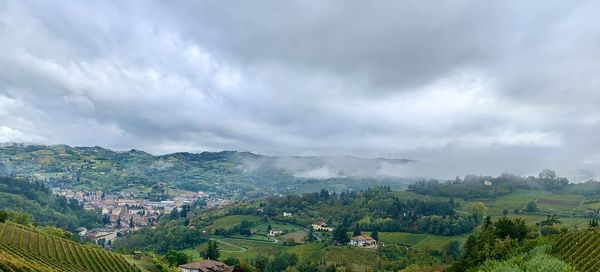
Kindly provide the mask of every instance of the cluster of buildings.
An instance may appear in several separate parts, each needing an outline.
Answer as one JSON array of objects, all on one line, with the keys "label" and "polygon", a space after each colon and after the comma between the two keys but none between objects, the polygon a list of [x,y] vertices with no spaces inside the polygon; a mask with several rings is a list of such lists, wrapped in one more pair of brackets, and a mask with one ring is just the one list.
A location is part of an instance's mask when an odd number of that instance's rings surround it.
[{"label": "cluster of buildings", "polygon": [[161,201],[153,201],[134,196],[126,193],[111,194],[97,190],[93,191],[74,191],[70,189],[55,189],[55,193],[63,196],[68,199],[74,199],[83,205],[85,209],[99,211],[102,215],[104,224],[104,228],[89,230],[82,228],[78,229],[79,235],[87,238],[98,244],[109,247],[116,238],[141,228],[150,227],[156,224],[159,216],[170,213],[175,210],[180,211],[184,205],[190,205],[194,206],[198,203],[202,203],[204,207],[209,209],[219,206],[232,204],[230,200],[219,198],[210,193],[201,192],[186,192]]}]

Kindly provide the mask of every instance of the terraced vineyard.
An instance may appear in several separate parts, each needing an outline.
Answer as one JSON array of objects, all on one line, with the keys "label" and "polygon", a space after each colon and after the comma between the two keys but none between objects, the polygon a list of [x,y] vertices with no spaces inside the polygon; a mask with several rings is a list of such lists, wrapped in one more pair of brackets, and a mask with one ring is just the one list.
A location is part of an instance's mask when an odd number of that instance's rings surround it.
[{"label": "terraced vineyard", "polygon": [[600,271],[600,245],[600,229],[595,229],[593,230],[583,230],[570,232],[561,236],[556,243],[555,248],[557,252],[557,257],[571,264],[580,271]]},{"label": "terraced vineyard", "polygon": [[136,272],[140,271],[137,267],[127,262],[123,256],[106,251],[101,249],[79,244],[69,240],[42,233],[32,229],[19,225],[11,223],[0,223],[0,271],[64,271],[68,272],[73,271],[110,271],[119,272],[123,271]]}]

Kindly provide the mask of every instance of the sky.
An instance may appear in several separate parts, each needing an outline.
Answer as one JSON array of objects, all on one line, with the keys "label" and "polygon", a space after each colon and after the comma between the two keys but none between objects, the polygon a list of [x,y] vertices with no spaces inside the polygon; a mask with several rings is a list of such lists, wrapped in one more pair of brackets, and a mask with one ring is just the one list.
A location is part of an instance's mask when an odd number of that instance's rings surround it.
[{"label": "sky", "polygon": [[600,25],[600,3],[591,1],[439,1],[429,4],[423,1],[19,1],[0,1],[0,142],[15,142],[101,146],[119,150],[140,149],[156,154],[184,151],[240,150],[270,155],[341,156],[400,158],[419,160],[421,173],[436,176],[512,173],[533,176],[545,168],[556,169],[559,175],[580,180],[600,173]]}]

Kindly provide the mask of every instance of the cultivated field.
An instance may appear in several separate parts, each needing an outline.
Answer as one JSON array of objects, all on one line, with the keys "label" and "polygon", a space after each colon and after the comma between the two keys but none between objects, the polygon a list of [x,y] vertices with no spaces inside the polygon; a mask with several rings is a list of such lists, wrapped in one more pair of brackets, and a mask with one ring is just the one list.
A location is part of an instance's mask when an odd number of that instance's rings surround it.
[{"label": "cultivated field", "polygon": [[106,251],[98,248],[82,245],[69,240],[42,233],[32,229],[19,225],[11,223],[0,223],[0,254],[5,257],[0,258],[0,263],[7,267],[2,270],[11,271],[49,271],[105,271],[109,272],[132,271],[141,271],[136,266],[129,263],[123,256]]}]

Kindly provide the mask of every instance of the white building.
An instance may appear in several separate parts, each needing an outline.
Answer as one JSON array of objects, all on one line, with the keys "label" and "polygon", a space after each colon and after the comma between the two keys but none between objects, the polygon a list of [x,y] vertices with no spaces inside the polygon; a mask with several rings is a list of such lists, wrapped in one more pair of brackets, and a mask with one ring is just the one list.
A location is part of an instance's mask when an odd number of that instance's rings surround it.
[{"label": "white building", "polygon": [[281,235],[283,232],[283,230],[279,229],[272,229],[270,230],[268,235],[271,236]]},{"label": "white building", "polygon": [[359,247],[372,248],[377,248],[378,246],[377,241],[371,237],[370,236],[362,235],[358,235],[360,236],[355,236],[351,239],[349,244],[353,246]]}]

